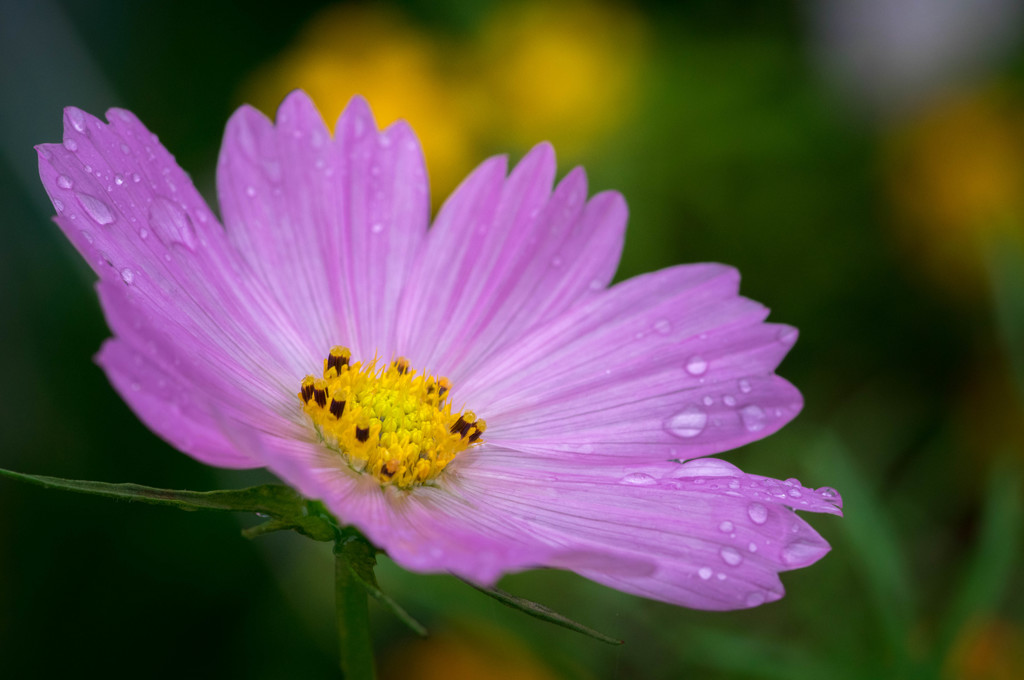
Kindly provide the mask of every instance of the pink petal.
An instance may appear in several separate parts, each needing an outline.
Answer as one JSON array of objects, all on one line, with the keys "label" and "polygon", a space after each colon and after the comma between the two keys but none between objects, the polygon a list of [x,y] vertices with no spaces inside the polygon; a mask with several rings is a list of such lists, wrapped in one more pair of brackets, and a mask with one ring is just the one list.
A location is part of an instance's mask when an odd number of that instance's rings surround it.
[{"label": "pink petal", "polygon": [[465,403],[488,422],[488,440],[498,446],[565,458],[584,453],[589,465],[602,457],[633,460],[687,459],[731,449],[774,432],[798,413],[803,401],[792,385],[771,373],[796,339],[793,328],[761,323],[768,311],[760,305],[737,295],[738,273],[722,265],[688,265],[634,278],[592,298],[530,334],[480,367],[469,381],[456,385],[452,398]]},{"label": "pink petal", "polygon": [[[465,480],[463,487],[467,501],[483,505],[512,525],[528,525],[536,541],[575,547],[598,558],[563,565],[555,555],[550,565],[568,567],[593,580],[646,597],[700,609],[738,609],[778,599],[783,592],[777,573],[815,563],[830,547],[792,508],[838,514],[841,501],[832,489],[813,491],[792,480],[782,482],[745,474],[728,463],[714,459],[616,469],[611,466],[560,465],[535,461],[525,465],[516,452],[493,451],[459,460],[458,474]],[[629,569],[639,559],[651,560],[653,568],[646,573]],[[617,570],[610,567],[623,558],[628,568]]]},{"label": "pink petal", "polygon": [[[157,371],[176,378],[176,388],[188,392],[200,403],[210,398],[227,403],[246,403],[252,419],[278,406],[284,385],[296,385],[312,360],[290,320],[258,283],[247,278],[217,223],[188,178],[150,132],[129,111],[111,110],[108,124],[71,107],[65,114],[65,142],[39,146],[41,177],[58,213],[57,222],[100,276],[100,298],[109,322],[121,341],[100,355],[127,402],[149,422],[155,422],[153,385]],[[160,347],[160,364],[154,366],[154,380],[125,380],[126,356],[152,356],[154,347]],[[195,445],[199,459],[222,460],[237,468],[247,456],[227,453],[222,442]],[[193,440],[209,439],[209,422],[195,426],[207,433]],[[147,390],[124,389],[134,383],[147,386]]]},{"label": "pink petal", "polygon": [[339,120],[333,141],[310,99],[298,90],[287,97],[278,111],[276,127],[255,109],[243,107],[229,120],[218,166],[218,190],[229,236],[251,268],[295,319],[313,349],[322,357],[335,344],[349,345],[361,357],[390,353],[392,325],[404,279],[426,234],[429,206],[424,162],[416,136],[402,121],[380,134],[364,99],[354,98]]},{"label": "pink petal", "polygon": [[492,159],[480,167],[459,187],[442,209],[430,233],[420,266],[412,275],[402,307],[404,323],[399,345],[413,360],[456,381],[473,372],[475,365],[508,346],[530,329],[558,315],[584,297],[604,288],[612,278],[620,254],[626,219],[625,203],[617,193],[603,193],[586,202],[587,181],[581,168],[573,171],[550,193],[555,171],[554,152],[548,144],[536,146],[504,180],[504,159]]}]

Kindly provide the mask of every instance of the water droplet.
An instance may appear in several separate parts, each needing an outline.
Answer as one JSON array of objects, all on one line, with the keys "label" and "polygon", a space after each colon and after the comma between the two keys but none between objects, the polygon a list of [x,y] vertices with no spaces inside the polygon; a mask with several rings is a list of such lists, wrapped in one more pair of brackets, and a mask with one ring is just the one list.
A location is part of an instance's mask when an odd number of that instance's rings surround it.
[{"label": "water droplet", "polygon": [[140,238],[144,240],[148,238],[149,234],[149,230],[144,227],[139,230],[139,234]]},{"label": "water droplet", "polygon": [[123,175],[120,174],[116,174],[114,178],[115,184],[119,186],[120,186],[124,184],[124,179]]},{"label": "water droplet", "polygon": [[245,192],[247,196],[251,198],[255,197],[256,193],[256,189],[252,186],[251,185],[246,187]]},{"label": "water droplet", "polygon": [[713,405],[715,399],[711,396],[709,395],[704,397],[702,401],[703,401],[704,405],[709,407]]},{"label": "water droplet", "polygon": [[757,544],[754,542],[750,542],[748,545],[748,551],[752,553],[756,553],[758,548]]},{"label": "water droplet", "polygon": [[141,179],[140,175],[138,173],[134,173],[133,172],[132,179],[134,183],[138,183],[142,180]]},{"label": "water droplet", "polygon": [[756,405],[750,405],[740,409],[740,417],[747,430],[751,432],[756,432],[762,430],[766,425],[766,413],[762,408]]},{"label": "water droplet", "polygon": [[793,541],[784,547],[781,554],[782,561],[789,566],[803,566],[812,562],[822,553],[821,547],[816,543],[802,539],[798,539]]},{"label": "water droplet", "polygon": [[377,222],[372,225],[371,230],[374,233],[381,233],[384,229],[384,225],[381,223]]},{"label": "water droplet", "polygon": [[628,474],[620,480],[621,484],[642,486],[656,484],[657,480],[652,476],[646,473],[637,472]]},{"label": "water droplet", "polygon": [[820,496],[826,499],[832,499],[840,497],[838,493],[834,488],[830,487],[819,487],[816,491]]},{"label": "water droplet", "polygon": [[85,230],[81,230],[80,232],[83,238],[90,244],[92,244],[94,240],[92,234]]},{"label": "water droplet", "polygon": [[768,510],[766,506],[758,502],[752,502],[747,509],[749,517],[755,524],[762,525],[767,521],[768,515]]},{"label": "water droplet", "polygon": [[150,224],[159,238],[167,244],[177,243],[183,245],[190,250],[194,250],[197,244],[197,240],[194,228],[188,215],[176,204],[159,196],[151,203],[149,211]]},{"label": "water droplet", "polygon": [[666,319],[660,319],[654,323],[654,327],[655,331],[662,335],[666,335],[670,333],[671,329],[671,323]]},{"label": "water droplet", "polygon": [[696,376],[704,374],[708,367],[707,362],[702,358],[696,355],[689,358],[685,366],[685,370],[690,374]]},{"label": "water droplet", "polygon": [[125,143],[122,142],[120,145],[120,150],[126,155],[130,155],[131,151],[130,147]]},{"label": "water droplet", "polygon": [[720,572],[716,574],[717,579],[721,581],[725,581],[727,577],[726,574]]},{"label": "water droplet", "polygon": [[84,166],[83,170],[87,173],[91,173],[93,169],[92,169],[91,165],[88,165],[88,164]]},{"label": "water droplet", "polygon": [[728,520],[720,522],[719,529],[724,533],[729,533],[734,530],[734,526],[732,522]]},{"label": "water droplet", "polygon": [[67,110],[68,117],[72,125],[77,132],[85,132],[85,120],[84,113],[82,110],[75,107],[68,107]]},{"label": "water droplet", "polygon": [[80,193],[75,194],[86,213],[97,223],[101,225],[108,225],[114,222],[115,218],[109,207],[106,203],[88,194]]},{"label": "water droplet", "polygon": [[793,345],[797,339],[798,335],[797,329],[787,326],[780,329],[777,335],[777,338],[779,342],[785,345]]},{"label": "water droplet", "polygon": [[795,488],[790,488],[787,493],[790,497],[795,498],[800,498],[802,495],[799,489]]},{"label": "water droplet", "polygon": [[64,175],[59,175],[56,180],[57,186],[63,189],[71,189],[73,186],[73,181],[68,177]]},{"label": "water droplet", "polygon": [[755,591],[747,595],[745,602],[748,607],[755,607],[764,604],[766,599],[764,595],[760,592]]},{"label": "water droplet", "polygon": [[703,580],[709,580],[713,574],[713,570],[708,567],[701,567],[698,571],[699,577]]},{"label": "water droplet", "polygon": [[127,268],[123,268],[120,273],[121,277],[125,284],[130,285],[134,282],[134,274],[131,269]]},{"label": "water droplet", "polygon": [[738,566],[742,561],[742,557],[738,551],[734,548],[727,545],[720,550],[720,556],[725,563],[731,566]]},{"label": "water droplet", "polygon": [[385,135],[380,135],[378,138],[378,143],[382,148],[386,148],[391,146],[392,141],[389,136]]},{"label": "water droplet", "polygon": [[736,398],[731,395],[725,395],[723,398],[723,402],[726,406],[733,407],[736,403]]},{"label": "water droplet", "polygon": [[697,406],[691,405],[671,418],[668,422],[667,426],[670,431],[677,436],[687,438],[695,437],[703,431],[707,422],[707,414]]},{"label": "water droplet", "polygon": [[63,141],[63,145],[68,151],[73,152],[77,151],[78,147],[77,142],[72,138],[68,138]]},{"label": "water droplet", "polygon": [[742,393],[747,393],[751,392],[752,388],[750,382],[746,379],[741,379],[738,383],[738,387]]}]

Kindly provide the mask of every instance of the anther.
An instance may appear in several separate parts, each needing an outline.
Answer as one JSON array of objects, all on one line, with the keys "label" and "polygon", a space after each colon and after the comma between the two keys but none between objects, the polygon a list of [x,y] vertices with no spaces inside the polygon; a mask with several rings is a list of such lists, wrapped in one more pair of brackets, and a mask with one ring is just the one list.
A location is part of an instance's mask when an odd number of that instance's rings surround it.
[{"label": "anther", "polygon": [[327,383],[324,379],[317,379],[313,382],[312,389],[312,394],[318,406],[322,407],[326,406],[328,394]]},{"label": "anther", "polygon": [[369,439],[369,427],[363,428],[357,426],[355,430],[355,437],[359,442],[364,443]]},{"label": "anther", "polygon": [[445,377],[440,377],[437,382],[438,384],[438,394],[442,399],[449,390],[451,386],[450,381]]},{"label": "anther", "polygon": [[331,414],[336,418],[340,419],[344,411],[346,403],[345,400],[341,400],[334,398],[331,403],[330,410]]},{"label": "anther", "polygon": [[349,365],[351,353],[346,347],[336,346],[331,349],[326,361],[325,375],[328,370],[334,368],[336,373],[340,374],[343,366]]},{"label": "anther", "polygon": [[486,429],[486,422],[481,419],[474,422],[473,425],[474,431],[470,435],[468,439],[469,443],[473,443],[477,441],[482,435]]},{"label": "anther", "polygon": [[313,390],[314,380],[313,376],[306,376],[301,383],[301,397],[305,403],[308,403],[313,396]]},{"label": "anther", "polygon": [[409,360],[404,357],[397,357],[392,363],[392,365],[399,374],[407,374],[410,370],[410,364]]}]

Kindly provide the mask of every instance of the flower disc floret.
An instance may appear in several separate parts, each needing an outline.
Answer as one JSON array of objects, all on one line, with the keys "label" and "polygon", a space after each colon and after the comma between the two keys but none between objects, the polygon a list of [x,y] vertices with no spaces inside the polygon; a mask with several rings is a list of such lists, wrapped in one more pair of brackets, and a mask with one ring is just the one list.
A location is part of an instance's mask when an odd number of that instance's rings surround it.
[{"label": "flower disc floret", "polygon": [[309,375],[304,378],[298,395],[323,444],[342,455],[353,469],[376,477],[380,483],[408,489],[436,478],[458,454],[480,441],[487,424],[471,411],[453,413],[449,399],[450,384],[447,379],[417,373],[405,358],[400,357],[381,367],[376,357],[368,363],[351,363],[351,351],[336,345],[325,360],[322,379]]}]

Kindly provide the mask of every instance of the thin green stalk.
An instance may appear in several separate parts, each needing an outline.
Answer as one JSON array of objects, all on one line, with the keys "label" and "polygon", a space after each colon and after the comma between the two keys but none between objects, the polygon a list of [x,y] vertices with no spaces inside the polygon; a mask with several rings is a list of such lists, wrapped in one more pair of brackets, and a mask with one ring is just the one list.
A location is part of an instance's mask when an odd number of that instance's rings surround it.
[{"label": "thin green stalk", "polygon": [[343,549],[343,541],[339,540],[335,547],[335,581],[336,611],[339,641],[340,664],[345,680],[374,680],[376,675],[369,621],[368,600],[367,591],[355,576]]}]

